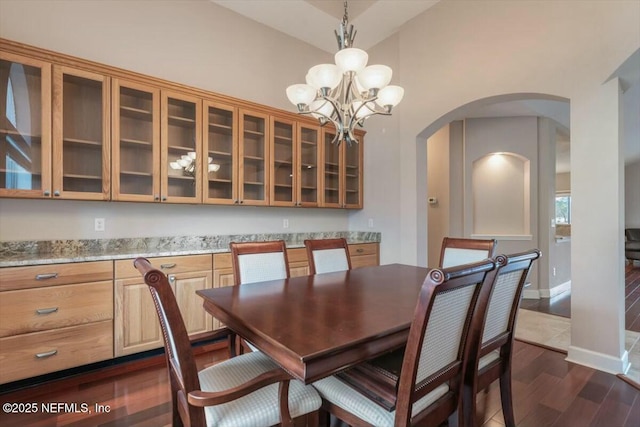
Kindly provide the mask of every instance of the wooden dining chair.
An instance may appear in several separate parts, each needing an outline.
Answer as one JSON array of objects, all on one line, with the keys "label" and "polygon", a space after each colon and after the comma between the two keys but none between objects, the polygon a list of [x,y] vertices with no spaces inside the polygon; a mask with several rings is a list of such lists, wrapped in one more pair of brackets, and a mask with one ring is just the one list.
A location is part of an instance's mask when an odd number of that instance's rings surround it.
[{"label": "wooden dining chair", "polygon": [[311,275],[330,272],[351,270],[351,263],[347,241],[343,238],[335,238],[333,239],[323,239],[305,240],[304,243],[306,248],[309,265],[309,274]]},{"label": "wooden dining chair", "polygon": [[313,388],[293,379],[269,358],[260,352],[241,355],[206,368],[198,373],[185,325],[174,295],[166,275],[152,266],[146,258],[136,258],[134,265],[142,275],[151,293],[164,338],[166,360],[170,381],[172,405],[172,422],[174,426],[264,426],[279,424],[292,427],[294,418],[306,417],[309,424],[317,426],[321,399]]},{"label": "wooden dining chair", "polygon": [[477,262],[494,256],[497,243],[496,239],[480,239],[458,238],[445,237],[442,242],[439,268],[445,268],[470,263]]},{"label": "wooden dining chair", "polygon": [[319,380],[313,384],[323,398],[323,409],[350,425],[386,426],[439,425],[453,415],[457,414],[452,420],[461,425],[463,418],[460,410],[464,373],[469,355],[478,351],[467,346],[469,333],[479,333],[480,328],[475,324],[481,318],[476,314],[486,308],[495,276],[495,264],[492,260],[442,270],[434,269],[429,272],[423,284],[410,329],[406,347],[384,355],[382,359],[389,358],[401,361],[400,368],[394,372],[388,371],[390,377],[387,387],[392,391],[385,396],[378,395],[370,383],[358,389],[338,375]]},{"label": "wooden dining chair", "polygon": [[468,359],[469,366],[467,370],[465,381],[468,385],[463,396],[465,407],[469,410],[467,424],[473,422],[475,411],[476,393],[487,388],[490,384],[499,379],[502,408],[506,427],[515,427],[511,382],[511,371],[514,334],[518,311],[524,287],[530,270],[534,262],[542,255],[539,250],[535,249],[526,252],[510,255],[500,255],[495,258],[497,266],[497,275],[496,280],[483,321],[479,323],[483,329],[480,334],[475,335],[475,339],[481,339],[481,345],[474,345],[478,352]]},{"label": "wooden dining chair", "polygon": [[[290,272],[288,262],[285,242],[281,240],[276,241],[254,242],[231,242],[230,246],[235,285],[245,284],[278,279],[285,279],[290,277]],[[244,348],[241,341],[237,340],[237,335],[231,331],[228,336],[229,342],[229,353],[231,357],[243,353]],[[257,348],[251,344],[243,340],[252,351],[257,351]]]}]

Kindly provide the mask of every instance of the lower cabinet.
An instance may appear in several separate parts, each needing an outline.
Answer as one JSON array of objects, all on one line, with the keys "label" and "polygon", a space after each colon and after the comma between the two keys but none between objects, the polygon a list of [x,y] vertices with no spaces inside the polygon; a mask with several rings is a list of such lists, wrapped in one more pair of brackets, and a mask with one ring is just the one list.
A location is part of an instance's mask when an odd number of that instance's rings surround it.
[{"label": "lower cabinet", "polygon": [[348,245],[352,268],[357,268],[369,266],[375,266],[379,265],[379,243],[364,243],[360,244],[352,244]]},{"label": "lower cabinet", "polygon": [[[133,260],[117,260],[115,264],[115,311],[114,334],[114,352],[116,357],[161,347],[164,345],[161,331],[150,292],[141,275],[133,266]],[[166,274],[174,292],[188,331],[192,335],[211,331],[213,322],[211,316],[207,314],[202,306],[202,300],[194,291],[212,287],[212,255],[195,255],[190,256],[148,258],[152,265]]]},{"label": "lower cabinet", "polygon": [[5,268],[0,269],[0,384],[6,383],[113,358],[113,261],[108,261]]}]

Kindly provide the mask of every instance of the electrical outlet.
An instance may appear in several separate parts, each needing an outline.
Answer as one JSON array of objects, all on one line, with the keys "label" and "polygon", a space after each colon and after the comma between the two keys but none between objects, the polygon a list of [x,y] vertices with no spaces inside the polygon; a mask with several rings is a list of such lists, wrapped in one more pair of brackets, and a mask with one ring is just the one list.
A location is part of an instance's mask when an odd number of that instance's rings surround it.
[{"label": "electrical outlet", "polygon": [[289,220],[287,219],[283,219],[283,228],[289,228]]},{"label": "electrical outlet", "polygon": [[373,228],[374,226],[374,222],[373,218],[369,218],[368,221],[368,226],[369,228]]},{"label": "electrical outlet", "polygon": [[100,232],[104,232],[105,230],[105,218],[95,218],[94,221],[94,230]]},{"label": "electrical outlet", "polygon": [[553,267],[552,272],[552,273],[555,278],[556,274],[556,269],[557,268]]}]

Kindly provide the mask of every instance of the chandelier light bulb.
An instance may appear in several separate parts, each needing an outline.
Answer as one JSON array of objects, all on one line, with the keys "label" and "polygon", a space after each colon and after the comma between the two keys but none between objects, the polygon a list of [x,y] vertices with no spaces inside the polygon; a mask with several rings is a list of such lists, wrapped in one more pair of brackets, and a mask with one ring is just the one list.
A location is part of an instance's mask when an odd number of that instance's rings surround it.
[{"label": "chandelier light bulb", "polygon": [[361,70],[357,75],[359,82],[365,90],[376,89],[381,89],[388,85],[392,76],[392,72],[391,68],[385,65],[371,65]]},{"label": "chandelier light bulb", "polygon": [[336,64],[342,73],[352,71],[356,73],[362,70],[366,67],[368,60],[368,55],[366,51],[356,48],[346,48],[339,51],[335,54],[335,60]]},{"label": "chandelier light bulb", "polygon": [[182,169],[182,166],[176,162],[174,161],[175,162],[170,162],[169,167],[170,165],[171,169],[177,170]]},{"label": "chandelier light bulb", "polygon": [[337,65],[333,64],[319,64],[309,69],[309,75],[311,83],[316,89],[328,88],[332,90],[337,87],[341,80],[342,76]]},{"label": "chandelier light bulb", "polygon": [[290,86],[286,89],[286,93],[289,100],[292,104],[297,105],[303,104],[304,105],[308,105],[315,99],[317,91],[311,86],[307,84],[295,84]]},{"label": "chandelier light bulb", "polygon": [[401,86],[390,85],[385,87],[378,92],[378,97],[376,100],[377,104],[383,107],[391,106],[392,107],[396,106],[402,99],[404,95],[404,90]]}]

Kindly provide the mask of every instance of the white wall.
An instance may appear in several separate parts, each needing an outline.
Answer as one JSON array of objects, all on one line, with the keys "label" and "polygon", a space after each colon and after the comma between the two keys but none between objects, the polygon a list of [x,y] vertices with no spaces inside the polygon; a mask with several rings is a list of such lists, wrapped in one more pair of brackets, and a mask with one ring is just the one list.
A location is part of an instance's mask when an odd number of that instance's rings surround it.
[{"label": "white wall", "polygon": [[450,162],[450,126],[446,125],[427,140],[427,175],[428,197],[436,197],[437,203],[428,203],[428,266],[438,266],[443,237],[451,236],[449,223],[450,209],[450,182],[449,178]]}]

